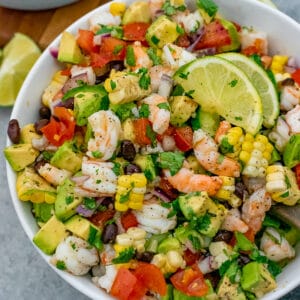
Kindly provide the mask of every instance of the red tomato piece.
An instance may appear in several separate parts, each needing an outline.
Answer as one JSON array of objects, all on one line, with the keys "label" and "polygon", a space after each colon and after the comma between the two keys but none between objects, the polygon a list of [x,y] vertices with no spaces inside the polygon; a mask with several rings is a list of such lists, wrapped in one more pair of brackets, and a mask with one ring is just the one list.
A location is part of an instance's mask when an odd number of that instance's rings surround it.
[{"label": "red tomato piece", "polygon": [[180,150],[185,152],[192,149],[193,147],[193,131],[191,127],[189,126],[185,126],[183,127],[175,128],[174,135],[174,137],[176,145]]},{"label": "red tomato piece", "polygon": [[60,72],[62,74],[60,75],[69,76],[71,75],[71,69],[69,68],[67,68],[65,69]]},{"label": "red tomato piece", "polygon": [[122,213],[121,219],[121,223],[125,230],[126,230],[131,227],[136,227],[138,224],[138,222],[135,216],[131,211],[128,211],[123,214]]},{"label": "red tomato piece", "polygon": [[106,222],[113,218],[116,210],[108,209],[104,211],[99,211],[96,213],[91,217],[89,219],[94,225],[98,227],[103,228]]},{"label": "red tomato piece", "polygon": [[205,30],[203,36],[198,43],[195,48],[197,50],[208,48],[219,48],[223,46],[228,45],[231,43],[231,38],[228,32],[224,27],[219,20],[217,20],[212,22],[205,26]]},{"label": "red tomato piece", "polygon": [[299,164],[295,166],[294,169],[296,176],[297,183],[300,190],[300,164]]},{"label": "red tomato piece", "polygon": [[124,41],[117,38],[111,37],[103,37],[101,42],[100,49],[99,53],[104,57],[108,58],[110,62],[111,61],[118,60],[123,60],[125,57],[125,51],[127,43]]},{"label": "red tomato piece", "polygon": [[51,117],[50,122],[45,126],[41,129],[41,130],[50,143],[56,146],[61,146],[64,142],[73,138],[75,130],[75,122],[74,117],[72,112],[66,108],[62,107],[55,107],[54,110],[54,115],[60,120],[58,121],[53,117]]},{"label": "red tomato piece", "polygon": [[242,50],[242,53],[247,56],[250,56],[256,54],[262,56],[264,54],[263,51],[263,40],[261,39],[256,39],[254,42],[254,44],[249,46]]},{"label": "red tomato piece", "polygon": [[131,299],[130,295],[135,288],[137,283],[137,279],[128,269],[124,268],[121,267],[118,271],[118,272],[112,286],[110,293],[113,296],[121,300],[127,300]]},{"label": "red tomato piece", "polygon": [[293,80],[299,84],[300,84],[300,69],[298,69],[292,73],[291,76],[293,79]]},{"label": "red tomato piece", "polygon": [[104,66],[108,63],[110,62],[110,58],[97,53],[91,53],[90,56],[91,61],[90,64],[93,68],[100,68]]},{"label": "red tomato piece", "polygon": [[147,30],[150,25],[149,23],[137,22],[136,23],[132,23],[124,25],[123,27],[124,37],[126,40],[133,41],[145,41],[145,37],[146,33]]},{"label": "red tomato piece", "polygon": [[143,285],[149,290],[157,293],[163,296],[167,293],[167,287],[165,279],[162,272],[161,271],[158,267],[152,264],[148,263],[139,262],[136,269],[134,270],[134,274],[139,282]]},{"label": "red tomato piece", "polygon": [[134,127],[135,138],[135,142],[141,145],[149,145],[151,144],[151,140],[150,139],[147,135],[147,126],[150,126],[152,129],[151,122],[146,118],[141,118],[133,121]]},{"label": "red tomato piece", "polygon": [[175,200],[178,196],[178,193],[176,189],[174,189],[174,188],[167,179],[166,177],[161,177],[160,184],[159,182],[159,187],[171,200]]},{"label": "red tomato piece", "polygon": [[166,136],[172,136],[174,133],[174,128],[171,126],[169,126],[167,130],[162,134],[160,135],[161,134],[157,134],[157,137],[156,135],[158,141],[161,142],[162,142],[162,141],[165,135]]},{"label": "red tomato piece", "polygon": [[185,261],[188,266],[192,266],[200,257],[202,255],[198,252],[193,253],[193,252],[188,249],[186,249],[183,254],[183,257]]},{"label": "red tomato piece", "polygon": [[206,283],[203,275],[198,266],[194,264],[190,267],[189,267],[184,270],[177,271],[175,274],[170,277],[170,279],[175,288],[179,290],[185,294],[189,296],[196,296],[200,297],[205,295],[208,291],[208,287]]},{"label": "red tomato piece", "polygon": [[180,47],[186,48],[190,46],[191,43],[189,39],[187,34],[185,32],[182,36],[181,34],[176,41],[176,45],[178,45]]},{"label": "red tomato piece", "polygon": [[77,43],[82,50],[86,53],[96,52],[98,49],[98,47],[94,45],[94,41],[93,43],[94,38],[94,34],[92,31],[88,30],[79,29],[78,34]]}]

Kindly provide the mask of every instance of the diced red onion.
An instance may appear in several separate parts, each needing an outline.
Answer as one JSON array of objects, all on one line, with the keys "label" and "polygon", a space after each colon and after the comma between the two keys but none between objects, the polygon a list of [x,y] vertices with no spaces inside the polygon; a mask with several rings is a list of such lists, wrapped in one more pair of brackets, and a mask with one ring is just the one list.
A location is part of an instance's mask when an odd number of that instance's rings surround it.
[{"label": "diced red onion", "polygon": [[291,57],[288,59],[287,66],[290,67],[297,69],[299,68],[299,66],[297,62],[297,59],[295,57]]},{"label": "diced red onion", "polygon": [[85,217],[91,217],[95,212],[101,204],[104,201],[105,197],[100,197],[96,199],[96,203],[95,208],[91,209],[86,208],[83,203],[77,206],[76,211],[77,213]]},{"label": "diced red onion", "polygon": [[203,27],[197,31],[197,33],[196,37],[194,41],[187,49],[187,51],[193,52],[194,49],[203,36],[204,34],[204,29]]},{"label": "diced red onion", "polygon": [[209,273],[215,270],[214,266],[213,265],[214,258],[213,256],[209,256],[207,257],[202,260],[198,262],[198,266],[202,273],[205,274]]},{"label": "diced red onion", "polygon": [[80,81],[87,82],[88,80],[87,73],[83,73],[78,75],[77,75],[67,80],[62,89],[62,91],[64,94],[71,89],[78,87],[78,82]]},{"label": "diced red onion", "polygon": [[103,36],[104,37],[108,37],[112,35],[109,33],[105,33],[103,34],[99,34],[94,36],[93,40],[93,44],[96,46],[97,46],[101,45],[102,41]]},{"label": "diced red onion", "polygon": [[172,136],[165,135],[163,138],[162,142],[162,146],[164,151],[174,151],[176,149],[176,145],[175,140]]},{"label": "diced red onion", "polygon": [[173,81],[171,77],[169,75],[165,74],[163,74],[161,78],[161,82],[158,90],[158,94],[162,96],[163,97],[168,98],[172,90],[173,85]]},{"label": "diced red onion", "polygon": [[207,48],[199,50],[194,52],[198,58],[201,57],[211,55],[215,55],[216,53],[216,48],[212,47],[213,48]]},{"label": "diced red onion", "polygon": [[53,47],[52,46],[49,50],[52,57],[56,59],[58,58],[58,48]]},{"label": "diced red onion", "polygon": [[151,191],[151,193],[155,196],[159,198],[164,202],[171,202],[171,200],[163,191],[163,190],[158,187],[155,187],[154,190]]}]

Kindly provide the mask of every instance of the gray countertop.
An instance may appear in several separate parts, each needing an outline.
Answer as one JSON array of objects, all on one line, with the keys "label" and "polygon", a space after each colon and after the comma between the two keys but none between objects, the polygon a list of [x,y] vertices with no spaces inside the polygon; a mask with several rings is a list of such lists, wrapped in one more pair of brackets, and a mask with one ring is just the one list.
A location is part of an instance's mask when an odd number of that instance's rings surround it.
[{"label": "gray countertop", "polygon": [[[0,239],[1,243],[0,250],[0,267],[1,271],[0,280],[0,300],[51,300],[55,299],[74,300],[86,300],[89,299],[65,282],[54,272],[50,268],[34,249],[22,228],[18,220],[11,201],[9,193],[5,170],[5,162],[3,156],[4,155],[0,154]],[[300,4],[299,0],[274,0],[280,9],[295,19],[300,23]],[[0,127],[1,131],[0,138],[0,149],[1,153],[5,145],[6,139],[5,134],[11,111],[11,108],[0,108]],[[287,300],[296,299],[300,299],[300,286],[282,299]]]}]

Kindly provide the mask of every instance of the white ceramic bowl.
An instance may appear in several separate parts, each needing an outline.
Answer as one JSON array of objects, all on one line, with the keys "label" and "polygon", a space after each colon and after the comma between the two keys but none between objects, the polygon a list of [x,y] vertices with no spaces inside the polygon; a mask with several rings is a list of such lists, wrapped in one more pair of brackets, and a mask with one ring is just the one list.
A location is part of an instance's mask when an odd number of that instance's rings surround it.
[{"label": "white ceramic bowl", "polygon": [[[242,25],[250,26],[268,32],[271,54],[280,53],[298,57],[298,63],[300,60],[300,25],[290,18],[282,13],[256,1],[250,0],[214,0],[219,6],[219,11],[224,17],[237,22]],[[46,49],[30,72],[24,83],[16,101],[11,117],[19,120],[21,126],[34,121],[38,118],[38,110],[40,106],[41,95],[43,91],[49,83],[52,76],[59,66],[49,53],[49,49]],[[300,284],[300,278],[299,274],[300,266],[300,245],[297,246],[297,256],[284,270],[277,278],[278,285],[277,289],[264,296],[263,300],[278,299]],[[20,221],[26,233],[31,241],[38,228],[31,213],[29,204],[19,201],[16,192],[15,184],[16,180],[16,174],[7,163],[7,176],[11,195],[14,206]],[[60,276],[74,287],[90,298],[100,300],[107,300],[112,298],[94,285],[89,277],[76,277],[52,267]],[[68,28],[69,32],[76,33],[79,28],[87,28],[87,21],[93,14],[101,11],[108,10],[109,4],[105,4],[104,6],[100,7],[84,16]],[[49,47],[57,47],[59,44],[60,36],[58,36]],[[49,262],[49,257],[36,248],[48,264]],[[134,0],[122,0],[129,4]],[[28,266],[28,272],[30,272],[30,266]],[[8,146],[11,143],[7,141]]]},{"label": "white ceramic bowl", "polygon": [[80,0],[0,0],[0,6],[1,6],[14,9],[27,10],[41,10],[50,9],[62,6],[73,3]]}]

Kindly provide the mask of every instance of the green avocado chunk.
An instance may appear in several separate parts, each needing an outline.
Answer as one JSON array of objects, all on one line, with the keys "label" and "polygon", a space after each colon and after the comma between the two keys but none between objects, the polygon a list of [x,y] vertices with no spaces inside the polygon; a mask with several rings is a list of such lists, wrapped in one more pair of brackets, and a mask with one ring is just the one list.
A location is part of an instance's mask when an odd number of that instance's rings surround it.
[{"label": "green avocado chunk", "polygon": [[26,167],[33,163],[39,154],[39,151],[33,148],[31,144],[17,144],[6,147],[4,150],[4,154],[7,160],[15,172],[16,171],[20,171],[24,169]]},{"label": "green avocado chunk", "polygon": [[283,160],[285,165],[289,168],[291,168],[297,165],[300,161],[300,134],[296,134],[291,136],[285,148],[283,155]]},{"label": "green avocado chunk", "polygon": [[162,253],[166,253],[171,250],[179,250],[181,249],[181,245],[178,239],[174,237],[170,236],[169,237],[160,242],[157,249],[157,252]]},{"label": "green avocado chunk", "polygon": [[82,156],[81,153],[78,153],[74,152],[73,147],[73,143],[69,141],[68,141],[61,145],[52,157],[50,163],[54,166],[58,168],[67,170],[73,173],[73,174],[81,169],[82,160]]},{"label": "green avocado chunk", "polygon": [[54,212],[54,204],[50,204],[43,202],[45,203],[33,203],[33,209],[34,215],[37,221],[38,222],[45,223],[53,216]]},{"label": "green avocado chunk", "polygon": [[156,178],[157,174],[156,168],[152,158],[151,155],[144,155],[138,154],[135,156],[134,163],[137,165],[141,168],[145,175],[148,180],[152,181]]},{"label": "green avocado chunk", "polygon": [[75,36],[70,33],[66,31],[63,31],[61,39],[58,54],[58,61],[63,62],[75,64],[79,64],[82,60],[83,56],[79,47],[76,40]]},{"label": "green avocado chunk", "polygon": [[35,131],[34,124],[32,123],[30,123],[21,128],[20,139],[22,143],[27,144],[31,144],[33,138],[41,138],[41,135],[37,134],[36,129]]},{"label": "green avocado chunk", "polygon": [[67,238],[67,232],[65,227],[63,223],[58,220],[55,215],[48,220],[36,234],[33,238],[33,241],[35,245],[39,248],[45,253],[49,255],[54,253],[55,250],[61,241],[63,241],[66,236]]},{"label": "green avocado chunk", "polygon": [[82,202],[83,198],[77,195],[75,195],[74,190],[75,183],[71,181],[71,180],[67,178],[63,183],[63,184],[57,187],[57,197],[55,203],[55,214],[58,219],[62,221],[65,221],[69,218],[76,214],[75,208]]},{"label": "green avocado chunk", "polygon": [[133,3],[126,9],[122,19],[122,23],[125,25],[126,24],[140,22],[149,23],[151,20],[151,16],[149,4],[146,2],[141,1],[137,1]]}]

